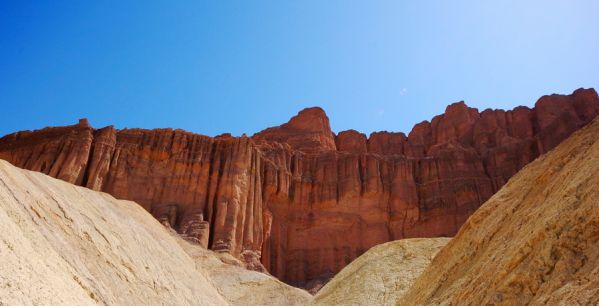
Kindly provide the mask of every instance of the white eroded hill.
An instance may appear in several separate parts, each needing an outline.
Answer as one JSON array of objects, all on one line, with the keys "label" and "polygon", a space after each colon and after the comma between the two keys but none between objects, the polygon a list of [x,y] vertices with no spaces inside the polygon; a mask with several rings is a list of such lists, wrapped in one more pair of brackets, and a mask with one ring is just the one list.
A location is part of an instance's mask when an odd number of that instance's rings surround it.
[{"label": "white eroded hill", "polygon": [[288,286],[270,276],[222,262],[217,254],[186,242],[172,234],[135,202],[117,200],[110,195],[75,186],[39,173],[19,169],[0,159],[0,283],[0,305],[263,305],[267,304],[302,305],[312,298],[307,292]]}]

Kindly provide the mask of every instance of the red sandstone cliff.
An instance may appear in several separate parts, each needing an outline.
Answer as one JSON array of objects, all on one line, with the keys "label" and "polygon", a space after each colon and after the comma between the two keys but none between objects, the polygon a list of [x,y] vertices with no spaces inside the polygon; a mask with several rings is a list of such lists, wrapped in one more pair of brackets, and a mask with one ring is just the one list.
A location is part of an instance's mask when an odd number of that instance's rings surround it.
[{"label": "red sandstone cliff", "polygon": [[43,172],[69,182],[138,202],[164,224],[173,228],[185,237],[213,249],[228,252],[246,261],[253,269],[261,269],[260,262],[273,274],[289,283],[302,285],[307,281],[334,273],[372,246],[387,241],[409,237],[449,236],[454,234],[463,222],[516,172],[539,155],[549,150],[599,114],[599,98],[593,89],[579,89],[569,96],[555,95],[541,97],[533,109],[519,107],[511,111],[495,110],[479,111],[460,102],[448,106],[445,113],[415,126],[408,136],[401,133],[379,132],[366,136],[353,130],[332,134],[325,112],[319,108],[304,109],[287,124],[267,129],[250,138],[223,136],[213,138],[178,130],[165,129],[149,130],[134,129],[116,130],[111,127],[94,129],[84,120],[77,125],[14,133],[0,139],[0,157],[20,167]]}]

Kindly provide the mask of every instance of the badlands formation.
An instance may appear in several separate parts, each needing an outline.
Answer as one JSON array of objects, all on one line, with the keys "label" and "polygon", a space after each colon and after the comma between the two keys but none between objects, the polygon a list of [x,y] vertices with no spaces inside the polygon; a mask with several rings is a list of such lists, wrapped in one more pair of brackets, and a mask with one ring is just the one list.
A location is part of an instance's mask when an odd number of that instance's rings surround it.
[{"label": "badlands formation", "polygon": [[398,301],[399,305],[599,305],[599,117],[576,133],[552,151],[528,165],[511,179],[504,187],[472,215],[452,240],[441,250],[407,293]]},{"label": "badlands formation", "polygon": [[[189,241],[238,259],[248,268],[269,273],[288,283],[305,287],[322,282],[375,245],[403,238],[453,236],[472,213],[496,192],[520,169],[543,153],[547,152],[599,114],[599,99],[594,89],[578,89],[570,95],[552,95],[539,98],[534,108],[518,107],[510,111],[490,110],[479,111],[460,102],[448,106],[444,114],[418,124],[407,136],[402,133],[376,132],[369,137],[352,130],[333,134],[325,113],[319,108],[306,109],[281,126],[270,128],[249,137],[218,136],[213,138],[179,130],[163,129],[150,130],[132,129],[117,130],[112,127],[93,129],[85,119],[77,125],[14,133],[0,139],[0,157],[21,168],[42,172],[58,179],[138,203],[161,223]],[[169,245],[159,252],[169,254],[180,250]],[[122,231],[127,233],[126,219]]]},{"label": "badlands formation", "polygon": [[415,280],[423,271],[440,249],[448,243],[449,238],[413,238],[389,242],[375,246],[359,257],[342,270],[315,295],[314,300],[308,305],[323,305],[368,305],[393,306],[400,297],[408,290]]},{"label": "badlands formation", "polygon": [[193,245],[170,232],[140,206],[133,202],[115,199],[110,195],[70,184],[39,173],[19,169],[0,159],[0,285],[0,305],[253,305],[303,305],[312,298],[307,292],[289,286],[265,274],[245,269],[227,254],[216,254],[197,245]]},{"label": "badlands formation", "polygon": [[310,305],[599,305],[599,117],[553,150],[525,167],[470,217],[453,239],[436,238],[399,240],[375,246],[347,266],[317,293]]},{"label": "badlands formation", "polygon": [[[0,139],[0,156],[26,171],[0,159],[0,305],[463,305],[598,305],[599,301],[599,123],[599,99],[594,90],[578,90],[569,96],[552,95],[541,98],[533,109],[519,108],[512,111],[477,111],[460,103],[449,106],[445,114],[418,125],[407,138],[401,134],[375,133],[368,139],[353,130],[333,135],[320,108],[304,110],[286,124],[260,132],[251,138],[225,135],[211,138],[181,131],[92,129],[85,120],[74,126],[15,133]],[[342,270],[315,295],[287,285],[268,274],[268,270],[290,283],[319,285],[337,271]],[[404,237],[452,235],[463,224],[454,238],[416,238],[382,243]],[[115,199],[112,195],[141,203]]]}]

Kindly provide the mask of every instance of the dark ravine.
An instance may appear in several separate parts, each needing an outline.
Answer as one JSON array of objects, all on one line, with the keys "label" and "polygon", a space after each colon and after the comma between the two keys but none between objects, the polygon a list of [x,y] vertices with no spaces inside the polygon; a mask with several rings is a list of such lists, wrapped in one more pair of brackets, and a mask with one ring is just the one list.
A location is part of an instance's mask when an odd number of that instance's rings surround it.
[{"label": "dark ravine", "polygon": [[472,213],[525,165],[554,147],[599,114],[599,99],[594,89],[578,89],[571,95],[551,95],[540,98],[533,109],[518,107],[510,111],[496,110],[479,111],[461,102],[448,106],[445,113],[416,125],[409,134],[385,132],[372,133],[369,137],[352,130],[334,134],[322,108],[305,109],[284,125],[267,129],[251,137],[209,137],[173,129],[116,129],[109,127],[94,130],[85,119],[76,125],[13,133],[0,139],[0,157],[19,167],[42,172],[65,181],[138,202],[164,224],[173,228],[183,236],[214,250],[228,252],[244,261],[254,270],[266,270],[288,283],[303,286],[308,282],[336,272],[374,245],[396,239],[414,237],[452,236]]}]

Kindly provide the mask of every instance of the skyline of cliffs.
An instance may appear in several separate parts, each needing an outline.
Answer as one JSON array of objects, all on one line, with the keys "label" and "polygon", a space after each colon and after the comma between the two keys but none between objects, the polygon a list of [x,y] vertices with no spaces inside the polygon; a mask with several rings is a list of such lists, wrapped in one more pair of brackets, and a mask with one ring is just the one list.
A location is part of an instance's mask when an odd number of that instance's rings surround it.
[{"label": "skyline of cliffs", "polygon": [[116,129],[109,127],[93,129],[85,119],[75,125],[14,133],[0,138],[0,157],[19,167],[42,172],[74,184],[109,193],[118,198],[136,201],[165,225],[174,228],[181,236],[217,251],[228,252],[244,261],[249,268],[268,272],[291,284],[307,286],[309,282],[329,277],[374,245],[401,238],[451,236],[474,211],[520,169],[538,156],[548,151],[599,114],[599,99],[594,89],[579,89],[568,95],[541,96],[534,108],[518,107],[512,110],[485,110],[481,112],[460,102],[449,105],[443,114],[417,124],[409,133],[377,132],[368,136],[352,130],[332,133],[327,115],[319,108],[307,108],[283,125],[266,129],[249,137],[233,137],[229,135],[210,137],[172,129]]}]

